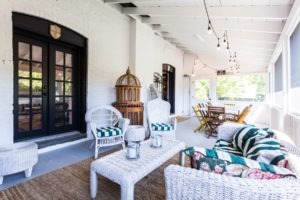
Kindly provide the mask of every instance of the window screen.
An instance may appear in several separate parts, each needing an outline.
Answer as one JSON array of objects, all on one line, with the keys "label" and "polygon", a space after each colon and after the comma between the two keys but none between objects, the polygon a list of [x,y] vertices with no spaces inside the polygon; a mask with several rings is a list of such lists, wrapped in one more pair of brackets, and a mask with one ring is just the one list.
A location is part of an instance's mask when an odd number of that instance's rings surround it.
[{"label": "window screen", "polygon": [[290,81],[291,88],[293,88],[300,87],[300,23],[299,23],[290,38],[290,60],[291,62],[290,69],[291,67],[290,74],[291,72],[290,77],[291,77]]},{"label": "window screen", "polygon": [[282,54],[280,54],[280,55],[275,63],[275,73],[274,88],[275,92],[278,92],[283,90],[283,83],[282,68],[283,68],[282,63]]}]

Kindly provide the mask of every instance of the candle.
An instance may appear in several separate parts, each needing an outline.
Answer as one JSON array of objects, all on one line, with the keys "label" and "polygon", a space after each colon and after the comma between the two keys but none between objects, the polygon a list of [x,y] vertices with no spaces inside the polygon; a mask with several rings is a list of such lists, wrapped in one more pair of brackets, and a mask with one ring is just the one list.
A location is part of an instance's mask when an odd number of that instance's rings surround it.
[{"label": "candle", "polygon": [[157,136],[157,147],[160,147],[162,144],[162,140],[161,136]]},{"label": "candle", "polygon": [[128,158],[133,159],[137,157],[137,154],[135,146],[131,145],[133,146],[128,146]]},{"label": "candle", "polygon": [[156,136],[152,136],[152,140],[151,143],[153,147],[156,147],[157,145],[157,137]]}]

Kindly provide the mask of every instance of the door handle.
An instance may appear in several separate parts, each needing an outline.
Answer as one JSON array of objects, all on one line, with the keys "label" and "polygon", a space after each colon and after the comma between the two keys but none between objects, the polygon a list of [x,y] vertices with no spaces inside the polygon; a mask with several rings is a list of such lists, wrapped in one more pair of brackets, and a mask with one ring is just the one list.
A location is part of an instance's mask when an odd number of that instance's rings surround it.
[{"label": "door handle", "polygon": [[45,96],[47,95],[47,86],[45,85],[44,84],[43,89],[42,95]]}]

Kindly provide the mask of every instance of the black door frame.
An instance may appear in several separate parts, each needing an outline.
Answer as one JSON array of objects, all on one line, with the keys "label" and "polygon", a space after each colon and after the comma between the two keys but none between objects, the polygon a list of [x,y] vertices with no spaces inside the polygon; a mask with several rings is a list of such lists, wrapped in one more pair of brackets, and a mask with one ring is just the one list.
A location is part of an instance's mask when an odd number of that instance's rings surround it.
[{"label": "black door frame", "polygon": [[[13,40],[15,39],[16,35],[18,35],[51,44],[73,49],[76,47],[76,52],[78,55],[78,69],[77,77],[73,77],[78,80],[77,88],[73,87],[77,97],[76,96],[77,101],[76,104],[79,105],[77,109],[78,121],[72,123],[76,124],[76,129],[82,133],[86,132],[86,125],[84,117],[86,112],[87,76],[87,39],[83,36],[72,30],[68,28],[48,20],[19,13],[13,12]],[[57,25],[61,28],[62,34],[61,38],[56,40],[51,37],[49,33],[49,27],[54,24]],[[18,141],[31,138],[23,138],[17,137],[16,132],[16,123],[19,123],[14,119],[14,141]],[[17,70],[14,70],[14,103],[17,102],[16,99],[16,77]],[[13,112],[15,117],[17,111],[14,104],[14,110]],[[16,48],[14,46],[14,51]],[[55,133],[60,133],[59,131]],[[16,55],[14,52],[14,56]],[[40,137],[41,135],[37,136]]]},{"label": "black door frame", "polygon": [[[43,64],[42,72],[43,74],[47,74],[48,69],[47,68],[47,53],[48,55],[47,48],[47,43],[20,35],[18,34],[14,34],[13,50],[14,64],[14,101],[13,105],[14,109],[14,128],[16,129],[18,126],[18,119],[19,115],[18,113],[19,109],[18,98],[23,96],[18,94],[18,64],[17,60],[19,60],[17,54],[18,56],[18,51],[17,42],[15,41],[20,41],[29,43],[33,45],[41,46],[43,48],[42,59],[42,66]],[[32,129],[32,125],[31,120],[32,122],[32,115],[31,110],[30,108],[30,113],[28,113],[30,117],[30,121],[29,128],[31,132],[30,136],[28,131],[21,134],[16,130],[15,131],[15,137],[19,138],[30,137],[31,135],[42,136],[47,132],[48,128],[47,119],[46,117],[42,117],[42,129],[35,130],[31,130]],[[44,97],[43,98],[43,93],[42,96],[42,113],[41,111],[42,116],[45,116],[46,114],[47,107],[48,103],[48,99]],[[44,77],[42,79],[42,85],[44,86],[48,84],[48,79]],[[31,89],[29,92],[29,98],[31,99],[29,104],[31,108],[31,106],[32,102],[31,102],[33,95]],[[28,79],[35,80],[31,78],[30,78]],[[31,68],[30,70],[30,75],[31,73]]]},{"label": "black door frame", "polygon": [[[49,46],[49,66],[50,70],[49,73],[49,80],[53,80],[53,84],[49,84],[49,110],[54,112],[49,113],[49,130],[48,130],[50,135],[55,134],[71,131],[75,129],[77,129],[78,121],[73,121],[78,119],[77,118],[77,111],[79,106],[77,104],[77,99],[80,95],[77,94],[81,92],[75,89],[78,87],[79,83],[78,77],[76,72],[77,68],[78,62],[76,58],[78,58],[77,53],[77,49],[74,47],[73,49],[59,45],[60,46],[51,44]],[[55,112],[56,108],[55,104],[55,81],[56,83],[55,76],[55,69],[56,65],[55,60],[55,52],[56,50],[72,54],[72,64],[73,62],[72,71],[72,94],[73,92],[72,99],[72,118],[73,122],[72,125],[66,126],[64,125],[63,127],[59,128],[60,127],[55,127]]]},{"label": "black door frame", "polygon": [[171,65],[167,64],[163,64],[162,69],[162,89],[162,99],[169,102],[171,107],[170,113],[175,113],[175,103],[176,77],[176,68]]}]

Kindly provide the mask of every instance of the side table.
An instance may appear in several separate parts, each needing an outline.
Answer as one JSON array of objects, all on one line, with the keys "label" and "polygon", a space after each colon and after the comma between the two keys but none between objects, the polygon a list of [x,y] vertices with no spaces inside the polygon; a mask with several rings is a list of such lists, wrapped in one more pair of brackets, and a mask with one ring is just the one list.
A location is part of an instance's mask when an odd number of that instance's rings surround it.
[{"label": "side table", "polygon": [[143,126],[137,125],[131,125],[133,126],[129,126],[125,134],[125,139],[128,143],[133,142],[140,142],[144,140],[145,138],[145,134],[146,130]]}]

